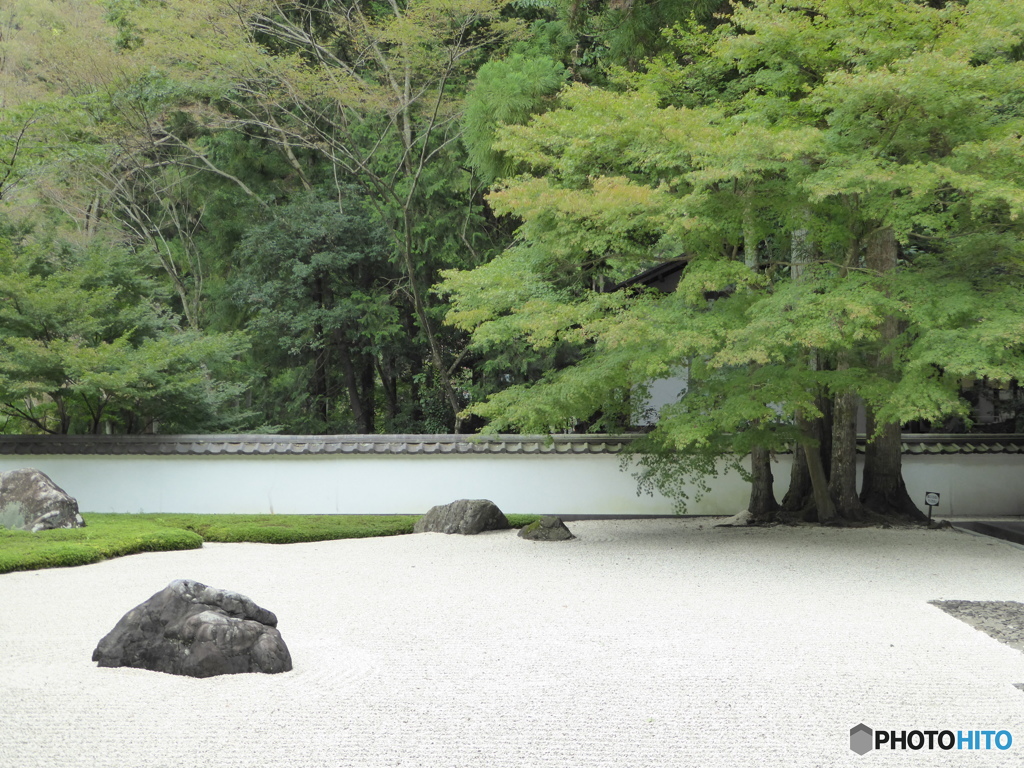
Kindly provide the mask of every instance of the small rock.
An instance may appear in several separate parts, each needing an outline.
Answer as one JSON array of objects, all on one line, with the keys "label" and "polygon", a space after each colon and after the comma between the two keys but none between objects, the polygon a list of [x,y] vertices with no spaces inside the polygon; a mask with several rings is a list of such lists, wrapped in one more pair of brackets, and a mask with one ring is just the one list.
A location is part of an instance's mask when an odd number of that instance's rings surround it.
[{"label": "small rock", "polygon": [[737,514],[716,525],[715,527],[728,527],[747,526],[751,524],[751,515],[749,510],[742,510]]},{"label": "small rock", "polygon": [[85,527],[85,523],[79,511],[77,501],[58,486],[45,474],[36,469],[26,468],[0,473],[0,527],[35,532],[52,529]]},{"label": "small rock", "polygon": [[414,524],[414,533],[437,532],[451,534],[473,535],[484,531],[509,529],[511,527],[506,517],[493,502],[483,499],[472,500],[462,499],[448,504],[433,507]]},{"label": "small rock", "polygon": [[553,516],[545,516],[519,530],[518,536],[527,540],[540,541],[563,541],[576,538],[566,526],[560,518]]},{"label": "small rock", "polygon": [[101,667],[131,667],[201,678],[224,674],[255,672],[278,673],[293,669],[290,654],[278,630],[276,616],[243,595],[209,587],[193,580],[177,580],[123,616],[111,632],[102,639],[91,657]]}]

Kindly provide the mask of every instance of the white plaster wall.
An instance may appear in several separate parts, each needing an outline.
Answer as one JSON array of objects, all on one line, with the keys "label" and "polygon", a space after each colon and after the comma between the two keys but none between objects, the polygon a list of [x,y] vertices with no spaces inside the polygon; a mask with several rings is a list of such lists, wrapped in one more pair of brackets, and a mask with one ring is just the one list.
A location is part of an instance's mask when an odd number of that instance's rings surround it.
[{"label": "white plaster wall", "polygon": [[[418,456],[374,455],[313,456],[0,456],[0,471],[31,466],[43,471],[78,500],[82,511],[132,513],[422,514],[432,506],[463,498],[489,498],[508,514],[617,515],[672,514],[671,501],[663,497],[637,496],[632,474],[620,470],[618,457],[611,455],[514,456],[500,455]],[[904,475],[912,498],[923,508],[925,491],[937,491],[942,495],[936,516],[978,517],[1000,515],[1024,515],[1024,455],[946,456],[904,456]],[[731,515],[745,508],[750,488],[734,473],[711,481],[712,491],[690,509],[690,514]],[[781,455],[773,467],[776,492],[780,500],[789,483],[790,457]]]},{"label": "white plaster wall", "polygon": [[[334,456],[51,456],[0,456],[0,471],[29,466],[42,470],[77,500],[82,511],[141,513],[423,514],[432,506],[463,498],[489,498],[508,514],[613,515],[672,514],[671,502],[663,497],[638,496],[632,474],[620,471],[618,457],[612,455],[556,456],[468,455],[460,456],[393,456],[356,455]],[[735,514],[745,503],[747,491],[735,475],[712,483],[713,492],[699,510],[704,514]]]},{"label": "white plaster wall", "polygon": [[1024,515],[1024,454],[992,454],[987,455],[912,455],[903,457],[904,478],[911,497],[925,513],[925,492],[932,491],[940,492],[940,505],[933,510],[936,517],[979,517]]}]

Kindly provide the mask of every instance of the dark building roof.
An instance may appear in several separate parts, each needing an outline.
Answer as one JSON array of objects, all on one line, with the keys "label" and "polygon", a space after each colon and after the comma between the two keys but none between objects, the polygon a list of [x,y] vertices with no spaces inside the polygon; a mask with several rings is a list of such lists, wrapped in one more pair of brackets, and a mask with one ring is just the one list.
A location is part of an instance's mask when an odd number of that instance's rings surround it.
[{"label": "dark building roof", "polygon": [[612,290],[619,290],[638,285],[657,288],[666,293],[670,293],[674,291],[689,260],[688,258],[678,258],[661,263],[615,285]]},{"label": "dark building roof", "polygon": [[[156,456],[183,455],[303,455],[370,454],[421,455],[471,454],[550,455],[618,454],[637,437],[632,435],[339,435],[317,436],[275,435],[159,435],[97,436],[20,435],[0,437],[0,455],[133,455]],[[967,435],[905,434],[903,438],[903,453],[913,455],[1024,453],[1024,434],[994,435]]]}]

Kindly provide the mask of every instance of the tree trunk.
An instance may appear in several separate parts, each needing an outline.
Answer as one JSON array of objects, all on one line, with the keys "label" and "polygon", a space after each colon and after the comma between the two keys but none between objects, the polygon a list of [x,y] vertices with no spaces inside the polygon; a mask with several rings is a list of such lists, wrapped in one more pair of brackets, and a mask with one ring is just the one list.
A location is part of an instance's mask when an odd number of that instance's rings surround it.
[{"label": "tree trunk", "polygon": [[791,236],[791,259],[790,276],[792,280],[798,280],[802,278],[807,266],[813,259],[815,255],[814,243],[808,239],[808,232],[805,228],[793,232]]},{"label": "tree trunk", "polygon": [[[762,446],[754,446],[751,451],[751,469],[752,479],[748,510],[753,519],[764,522],[771,520],[780,508],[774,494],[774,479],[771,467],[770,451]],[[759,262],[757,251],[758,240],[754,214],[752,193],[748,191],[746,195],[748,199],[744,211],[744,253],[745,265],[753,271],[757,270]]]},{"label": "tree trunk", "polygon": [[365,405],[360,395],[358,379],[354,364],[348,349],[341,340],[337,338],[336,343],[337,356],[342,372],[342,376],[348,396],[350,408],[357,433],[362,434],[368,434],[368,429],[366,423],[366,410]]},{"label": "tree trunk", "polygon": [[96,193],[93,198],[92,202],[87,206],[85,214],[85,226],[86,234],[91,237],[97,233],[102,210],[102,199],[100,194]]},{"label": "tree trunk", "polygon": [[[781,511],[792,513],[815,513],[817,507],[822,506],[826,518],[834,517],[835,513],[827,492],[827,470],[823,464],[823,455],[827,456],[832,442],[824,439],[831,430],[831,409],[826,410],[820,406],[828,399],[819,396],[819,408],[826,417],[807,421],[798,414],[796,418],[797,426],[805,436],[805,441],[797,443],[793,449],[793,463],[791,469],[789,486],[781,504]],[[807,229],[792,232],[790,245],[791,255],[791,280],[798,281],[802,279],[807,266],[814,257],[814,243],[809,240]],[[812,351],[808,365],[813,371],[818,369],[818,355]],[[816,464],[814,474],[811,468],[812,461]],[[815,457],[809,458],[808,452],[813,452]]]},{"label": "tree trunk", "polygon": [[361,377],[360,388],[363,411],[363,426],[365,430],[364,434],[374,434],[376,425],[376,381],[373,358],[368,355],[361,355]]},{"label": "tree trunk", "polygon": [[[329,383],[328,378],[327,352],[326,348],[314,350],[313,361],[313,369],[309,387],[311,402],[311,409],[320,422],[320,432],[326,434],[328,430],[328,423],[330,415]],[[322,329],[314,328],[314,334],[322,334]]]},{"label": "tree trunk", "polygon": [[769,449],[756,445],[751,451],[751,471],[752,477],[750,498],[748,505],[748,511],[754,520],[765,522],[771,520],[779,509],[779,505],[775,498],[773,485],[774,479],[771,467],[771,458]]},{"label": "tree trunk", "polygon": [[419,354],[414,352],[410,358],[410,374],[408,380],[410,391],[409,400],[412,404],[411,417],[418,425],[422,425],[425,415],[423,407],[423,388],[420,383],[425,379],[424,372],[424,360]]},{"label": "tree trunk", "polygon": [[[859,399],[854,391],[844,391],[841,387],[834,392],[831,458],[829,476],[829,491],[840,519],[848,521],[863,520],[864,511],[857,493],[857,434],[856,427]],[[856,236],[848,247],[846,261],[840,273],[845,278],[850,270],[859,266],[862,240]],[[835,370],[841,372],[849,369],[851,353],[847,350],[838,353]],[[839,330],[843,330],[843,319],[838,320]]]},{"label": "tree trunk", "polygon": [[445,365],[441,348],[428,315],[422,291],[416,273],[416,268],[413,252],[412,236],[413,226],[410,212],[406,210],[404,216],[404,246],[402,256],[414,309],[421,329],[425,335],[430,353],[429,358],[446,400],[452,412],[454,423],[454,432],[459,434],[461,425],[461,407]]},{"label": "tree trunk", "polygon": [[[909,495],[902,476],[902,445],[900,425],[890,423],[881,426],[881,432],[874,436],[868,444],[865,457],[864,474],[860,499],[867,510],[884,517],[893,517],[915,521],[923,521],[927,518],[916,506]],[[877,429],[873,414],[869,409],[868,424],[868,434],[873,435]]]},{"label": "tree trunk", "polygon": [[[829,478],[829,492],[835,504],[837,514],[843,519],[853,521],[863,519],[863,508],[857,494],[857,444],[856,422],[858,399],[854,393],[843,393],[835,396],[834,417],[832,436],[831,470]],[[842,371],[844,363],[836,367]]]},{"label": "tree trunk", "polygon": [[812,436],[810,424],[799,413],[796,418],[797,424],[801,431],[805,436],[803,444],[808,471],[811,483],[814,502],[818,522],[824,525],[832,525],[838,522],[838,514],[829,491],[829,486],[820,451],[820,446]]},{"label": "tree trunk", "polygon": [[820,453],[824,471],[827,476],[831,476],[832,468],[832,452],[835,416],[834,399],[828,396],[826,392],[820,392],[816,400],[817,407],[824,416],[814,421],[815,434],[820,442]]},{"label": "tree trunk", "polygon": [[[926,519],[908,495],[902,475],[902,451],[901,428],[898,423],[877,424],[873,409],[868,409],[868,426],[869,441],[866,448],[863,483],[860,498],[864,506],[873,513],[886,517],[907,518],[920,521]],[[866,240],[866,266],[876,271],[882,280],[886,274],[897,267],[898,246],[892,228],[875,230]],[[889,315],[882,323],[880,343],[882,347],[873,359],[879,376],[892,371],[892,355],[884,348],[897,338],[899,331],[897,319]]]},{"label": "tree trunk", "polygon": [[397,382],[391,372],[391,366],[382,355],[375,359],[376,370],[381,382],[381,387],[384,397],[384,414],[388,425],[385,429],[392,430],[398,411]]},{"label": "tree trunk", "polygon": [[796,444],[793,450],[793,462],[791,468],[789,485],[787,491],[782,500],[780,507],[782,512],[799,512],[808,508],[813,502],[813,487],[804,444]]},{"label": "tree trunk", "polygon": [[[789,512],[813,511],[816,502],[807,452],[809,449],[806,443],[799,443],[795,446],[789,488],[781,504],[782,511]],[[830,472],[833,414],[832,399],[822,395],[817,398],[817,406],[823,416],[810,421],[802,421],[802,430],[816,448],[817,460],[826,484]]]},{"label": "tree trunk", "polygon": [[[327,335],[321,323],[315,322],[313,328],[313,336],[315,343],[313,350],[313,369],[309,385],[309,390],[312,406],[311,410],[321,421],[321,433],[327,434],[330,415],[330,354]],[[315,278],[311,286],[310,297],[317,307],[322,308],[329,306],[329,291],[325,277],[321,275]]]}]

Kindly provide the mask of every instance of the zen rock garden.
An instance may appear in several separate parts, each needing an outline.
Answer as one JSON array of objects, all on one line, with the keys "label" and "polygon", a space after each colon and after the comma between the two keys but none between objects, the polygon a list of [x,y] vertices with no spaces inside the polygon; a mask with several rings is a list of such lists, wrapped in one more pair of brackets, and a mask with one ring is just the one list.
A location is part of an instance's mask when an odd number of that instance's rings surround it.
[{"label": "zen rock garden", "polygon": [[[281,673],[292,669],[291,655],[277,627],[277,617],[244,595],[208,586],[193,580],[179,579],[125,614],[95,648],[91,659],[101,667],[131,667],[199,678],[242,673]],[[43,473],[34,469],[21,469],[0,473],[0,527],[36,532],[58,528],[84,527],[77,502]],[[462,499],[432,508],[414,525],[414,531],[469,535],[512,528],[507,518],[492,501],[481,499]],[[575,538],[558,517],[546,516],[520,530],[519,537],[536,541],[562,541]]]},{"label": "zen rock garden", "polygon": [[101,640],[91,658],[101,667],[132,667],[200,678],[249,672],[280,673],[292,670],[291,656],[277,627],[277,616],[243,595],[209,587],[194,580],[175,580],[167,587],[124,615],[109,634]]},{"label": "zen rock garden", "polygon": [[[240,594],[210,587],[193,580],[179,579],[128,612],[98,644],[91,658],[101,667],[131,667],[200,678],[249,672],[278,673],[293,669],[290,654],[278,629],[277,616]],[[414,531],[469,535],[511,528],[509,521],[492,501],[462,499],[445,505],[435,506],[415,524]],[[547,516],[520,530],[519,537],[537,541],[557,541],[575,538],[558,517]]]},{"label": "zen rock garden", "polygon": [[77,501],[58,486],[46,475],[39,470],[25,468],[0,473],[0,527],[35,532],[52,529],[85,527],[85,523],[79,511]]}]

